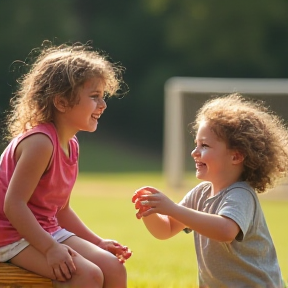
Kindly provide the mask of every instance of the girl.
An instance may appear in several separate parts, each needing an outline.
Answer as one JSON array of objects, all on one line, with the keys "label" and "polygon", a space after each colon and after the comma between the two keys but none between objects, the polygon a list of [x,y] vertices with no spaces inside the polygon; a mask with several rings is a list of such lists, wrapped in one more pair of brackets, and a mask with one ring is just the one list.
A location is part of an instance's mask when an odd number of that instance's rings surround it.
[{"label": "girl", "polygon": [[12,102],[12,110],[7,119],[10,143],[0,157],[0,262],[7,261],[31,271],[54,280],[57,287],[89,287],[122,288],[126,287],[126,271],[123,263],[131,254],[130,250],[114,241],[103,239],[91,231],[78,217],[69,204],[70,195],[78,172],[78,143],[75,134],[79,131],[95,132],[99,119],[107,107],[104,98],[116,94],[122,83],[122,68],[111,63],[97,52],[92,51],[90,46],[81,44],[54,46],[46,42],[29,72],[21,79],[19,88]]},{"label": "girl", "polygon": [[189,232],[193,230],[199,271],[199,286],[214,288],[261,287],[278,288],[282,287],[281,274],[274,246],[256,193],[261,193],[274,186],[277,179],[287,175],[288,167],[288,132],[280,119],[259,103],[244,99],[241,95],[234,94],[210,100],[198,111],[194,127],[196,134],[196,146],[191,154],[196,164],[196,176],[203,181],[188,193],[178,205],[155,188],[147,186],[136,191],[132,199],[138,211],[137,216],[141,218],[151,234],[160,239],[168,239],[183,230]]}]

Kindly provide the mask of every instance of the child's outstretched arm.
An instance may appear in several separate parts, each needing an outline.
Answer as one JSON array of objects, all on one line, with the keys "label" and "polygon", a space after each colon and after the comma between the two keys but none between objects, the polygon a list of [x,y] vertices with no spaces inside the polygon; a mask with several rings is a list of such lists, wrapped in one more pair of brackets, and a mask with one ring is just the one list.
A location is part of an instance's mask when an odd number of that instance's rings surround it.
[{"label": "child's outstretched arm", "polygon": [[8,187],[4,203],[4,212],[11,223],[17,230],[29,243],[46,257],[47,262],[51,269],[51,274],[55,276],[58,281],[64,281],[71,278],[71,274],[75,272],[75,267],[72,258],[74,251],[68,247],[57,243],[48,233],[44,231],[27,205],[27,204],[41,177],[47,168],[52,154],[53,148],[52,144],[49,138],[42,134],[35,134],[24,139],[18,146],[15,153],[15,157],[17,164]]},{"label": "child's outstretched arm", "polygon": [[[178,233],[181,226],[183,228],[188,227],[209,238],[222,242],[232,242],[240,231],[239,226],[232,220],[226,217],[214,214],[210,214],[192,209],[184,207],[172,201],[165,195],[158,190],[152,187],[142,187],[134,193],[139,193],[137,199],[142,204],[140,205],[149,207],[149,209],[144,209],[145,211],[140,215],[145,218],[144,222],[149,231],[156,237],[160,234],[156,229],[163,230],[165,221],[170,224],[170,237]],[[158,214],[167,215],[166,220],[162,217]],[[166,234],[168,228],[165,228]],[[167,223],[165,227],[169,227]]]},{"label": "child's outstretched arm", "polygon": [[[151,192],[143,188],[139,188],[141,189],[136,190],[132,198],[132,202],[135,203],[135,208],[140,210],[135,214],[138,219],[142,219],[146,227],[149,231],[154,237],[162,240],[167,239],[172,237],[181,231],[185,228],[184,224],[166,215],[162,215],[157,213],[149,213],[151,207],[144,202],[148,200],[145,200],[142,196],[151,194]],[[171,204],[175,204],[171,200],[167,198],[167,202],[171,201],[170,205]],[[150,188],[156,190],[155,188],[149,187]]]},{"label": "child's outstretched arm", "polygon": [[186,226],[174,219],[169,216],[155,213],[148,216],[142,218],[143,221],[146,227],[153,236],[158,239],[163,240],[168,239],[174,236],[183,230]]}]

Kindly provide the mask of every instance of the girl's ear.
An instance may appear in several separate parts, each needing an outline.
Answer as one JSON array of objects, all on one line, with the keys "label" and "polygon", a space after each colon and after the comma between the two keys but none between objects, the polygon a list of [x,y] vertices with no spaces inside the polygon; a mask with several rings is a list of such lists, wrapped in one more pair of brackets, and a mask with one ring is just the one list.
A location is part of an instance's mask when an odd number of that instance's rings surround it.
[{"label": "girl's ear", "polygon": [[67,104],[67,100],[59,95],[56,95],[53,100],[53,103],[56,109],[60,112],[64,113],[66,112]]},{"label": "girl's ear", "polygon": [[243,162],[245,157],[244,156],[241,152],[237,151],[233,151],[231,155],[232,157],[232,163],[234,164],[238,164]]}]

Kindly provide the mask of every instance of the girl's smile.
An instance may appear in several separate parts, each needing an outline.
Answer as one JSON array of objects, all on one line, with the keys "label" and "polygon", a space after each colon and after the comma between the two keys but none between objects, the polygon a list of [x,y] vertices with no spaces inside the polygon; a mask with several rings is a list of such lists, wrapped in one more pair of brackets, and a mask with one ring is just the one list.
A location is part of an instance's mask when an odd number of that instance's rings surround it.
[{"label": "girl's smile", "polygon": [[84,131],[93,132],[97,129],[98,121],[106,108],[108,107],[104,99],[104,90],[105,86],[103,81],[100,79],[95,77],[88,80],[79,88],[78,92],[79,102],[71,108],[65,110],[58,118],[58,122],[65,123],[65,126],[70,127],[71,131],[71,135],[75,134],[79,131]]}]

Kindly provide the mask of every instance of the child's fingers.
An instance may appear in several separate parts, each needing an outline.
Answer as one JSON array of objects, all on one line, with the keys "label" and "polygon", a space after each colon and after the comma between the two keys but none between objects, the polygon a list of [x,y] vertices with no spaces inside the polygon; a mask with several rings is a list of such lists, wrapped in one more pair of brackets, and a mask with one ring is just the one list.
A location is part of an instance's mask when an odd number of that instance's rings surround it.
[{"label": "child's fingers", "polygon": [[135,191],[135,192],[132,197],[132,202],[135,203],[137,199],[143,195],[147,195],[151,194],[151,192],[147,190],[146,191],[146,187],[143,187],[139,189]]},{"label": "child's fingers", "polygon": [[136,214],[136,218],[139,219],[143,218],[142,217],[142,214],[139,210]]},{"label": "child's fingers", "polygon": [[68,278],[65,278],[60,268],[61,267],[54,267],[53,270],[54,275],[57,281],[62,282],[66,281]]},{"label": "child's fingers", "polygon": [[126,246],[120,245],[122,244],[117,243],[118,245],[119,246],[115,247],[114,252],[113,254],[119,258],[121,256],[122,259],[124,257],[125,261],[126,260],[131,257],[132,253],[132,251]]},{"label": "child's fingers", "polygon": [[132,253],[133,252],[129,249],[128,251],[120,251],[120,253],[118,253],[115,255],[121,263],[125,263],[125,261],[131,257]]},{"label": "child's fingers", "polygon": [[130,251],[125,252],[124,255],[123,255],[126,260],[129,259],[132,255],[132,251],[128,250]]},{"label": "child's fingers", "polygon": [[139,197],[142,197],[140,196],[144,195],[148,193],[144,191],[146,190],[142,190],[135,192],[133,195],[132,199],[132,203],[135,203]]},{"label": "child's fingers", "polygon": [[140,209],[141,207],[141,200],[140,202],[138,198],[135,202],[135,209]]},{"label": "child's fingers", "polygon": [[[151,186],[146,186],[142,187],[135,191],[135,193],[139,193],[148,194],[153,193],[151,194],[158,193],[159,193],[159,190]],[[144,191],[146,192],[141,192]]]},{"label": "child's fingers", "polygon": [[138,197],[138,194],[135,192],[132,197],[132,203],[136,203],[135,202]]},{"label": "child's fingers", "polygon": [[125,260],[129,259],[131,257],[132,253],[133,252],[129,249],[125,250],[127,251],[122,251],[121,256],[122,254],[122,258],[123,256]]},{"label": "child's fingers", "polygon": [[[154,196],[150,194],[155,194],[160,192],[155,188],[149,186],[145,186],[135,191],[135,192],[132,198],[132,202],[135,203],[135,209],[139,209],[139,210],[136,214],[137,219],[141,219],[143,213],[151,208],[151,207],[152,206],[147,204],[149,197],[152,197]],[[150,199],[152,200],[154,198]]]},{"label": "child's fingers", "polygon": [[62,263],[60,266],[60,267],[62,274],[66,279],[70,279],[72,276],[72,272],[70,270],[69,265],[68,267],[67,263]]},{"label": "child's fingers", "polygon": [[136,214],[137,219],[141,219],[142,217],[142,215],[143,213],[151,208],[150,206],[141,206],[139,210]]}]

